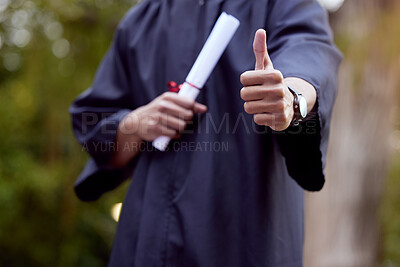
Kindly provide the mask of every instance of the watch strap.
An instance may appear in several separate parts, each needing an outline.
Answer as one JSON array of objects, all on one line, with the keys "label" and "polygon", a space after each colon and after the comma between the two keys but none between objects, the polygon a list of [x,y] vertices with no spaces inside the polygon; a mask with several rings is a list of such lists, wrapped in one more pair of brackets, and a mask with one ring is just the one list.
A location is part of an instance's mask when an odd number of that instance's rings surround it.
[{"label": "watch strap", "polygon": [[293,87],[287,86],[289,90],[293,95],[294,96],[293,105],[294,115],[291,124],[293,126],[298,126],[299,124],[303,119],[303,118],[300,111],[300,107],[299,98],[303,95],[292,88]]}]

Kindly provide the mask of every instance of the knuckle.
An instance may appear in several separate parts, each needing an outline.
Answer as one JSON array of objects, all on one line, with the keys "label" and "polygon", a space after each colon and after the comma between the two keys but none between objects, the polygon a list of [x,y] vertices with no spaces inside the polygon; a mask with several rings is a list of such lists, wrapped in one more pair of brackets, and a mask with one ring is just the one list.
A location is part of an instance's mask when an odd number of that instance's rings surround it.
[{"label": "knuckle", "polygon": [[277,96],[277,97],[282,98],[284,98],[285,94],[285,89],[283,85],[279,86],[274,90],[274,91]]},{"label": "knuckle", "polygon": [[152,115],[151,114],[150,123],[152,125],[156,125],[160,123],[162,119],[162,117],[160,113],[156,113]]},{"label": "knuckle", "polygon": [[255,123],[259,125],[263,125],[265,122],[262,118],[262,117],[257,114],[253,116],[253,119]]},{"label": "knuckle", "polygon": [[249,72],[250,71],[247,71],[243,73],[240,75],[240,81],[243,85],[246,84],[248,78]]},{"label": "knuckle", "polygon": [[283,81],[283,77],[282,73],[278,70],[273,70],[272,75],[274,78],[276,82],[281,82]]},{"label": "knuckle", "polygon": [[277,111],[280,113],[284,113],[285,111],[285,104],[283,100],[284,99],[282,99],[278,101],[276,105]]},{"label": "knuckle", "polygon": [[261,73],[262,77],[262,78],[265,82],[272,83],[279,83],[283,82],[283,78],[282,73],[278,70],[266,70]]},{"label": "knuckle", "polygon": [[156,124],[155,114],[153,114],[143,117],[143,119],[142,119],[144,123],[146,123],[148,125],[152,125]]},{"label": "knuckle", "polygon": [[185,129],[186,125],[186,123],[182,121],[180,121],[178,126],[178,130],[181,131],[183,131]]},{"label": "knuckle", "polygon": [[186,97],[181,97],[180,100],[182,102],[177,103],[179,106],[185,109],[193,109],[195,107],[195,103],[196,103],[194,100]]},{"label": "knuckle", "polygon": [[243,104],[244,110],[246,113],[250,113],[251,112],[251,108],[247,102],[246,102]]},{"label": "knuckle", "polygon": [[166,92],[162,93],[160,98],[163,99],[167,99],[169,97],[170,93],[171,92]]},{"label": "knuckle", "polygon": [[285,113],[283,113],[277,116],[277,121],[280,125],[281,124],[285,123],[288,119],[288,115]]},{"label": "knuckle", "polygon": [[161,99],[158,104],[158,111],[163,113],[164,112],[167,110],[167,101],[165,99]]},{"label": "knuckle", "polygon": [[265,70],[261,72],[260,71],[260,75],[263,81],[269,81],[271,78],[271,71],[269,70]]},{"label": "knuckle", "polygon": [[184,119],[191,120],[193,118],[194,114],[193,110],[187,110],[187,112],[186,112],[184,117],[186,118]]},{"label": "knuckle", "polygon": [[240,95],[241,99],[245,100],[246,96],[246,89],[244,88],[243,87],[240,91]]},{"label": "knuckle", "polygon": [[243,86],[244,82],[245,78],[244,73],[240,75],[240,81]]}]

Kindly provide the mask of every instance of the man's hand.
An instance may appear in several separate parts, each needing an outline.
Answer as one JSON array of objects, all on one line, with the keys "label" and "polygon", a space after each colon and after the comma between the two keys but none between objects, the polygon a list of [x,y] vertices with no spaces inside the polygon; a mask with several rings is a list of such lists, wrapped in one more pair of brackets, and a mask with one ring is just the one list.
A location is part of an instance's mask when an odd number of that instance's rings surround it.
[{"label": "man's hand", "polygon": [[203,113],[207,111],[207,107],[190,99],[171,92],[166,92],[156,98],[148,104],[136,109],[126,116],[119,127],[119,132],[122,134],[135,135],[138,140],[145,141],[152,141],[160,136],[167,136],[171,138],[178,138],[180,133],[185,129],[187,122],[192,120],[194,113]]},{"label": "man's hand", "polygon": [[241,82],[244,87],[241,91],[241,98],[245,101],[244,106],[244,110],[249,114],[253,114],[255,123],[261,125],[268,126],[276,131],[284,131],[290,124],[294,115],[293,104],[293,96],[286,85],[283,78],[282,73],[274,68],[268,53],[266,43],[266,32],[260,28],[255,35],[253,46],[256,62],[254,71],[247,71],[240,76]]},{"label": "man's hand", "polygon": [[[129,161],[137,155],[140,151],[140,146],[143,141],[152,141],[160,136],[167,136],[171,138],[177,138],[181,135],[179,133],[185,129],[187,122],[192,120],[194,113],[203,113],[207,111],[207,107],[190,99],[171,92],[166,92],[156,98],[148,104],[136,109],[126,116],[120,123],[117,132],[116,140],[117,148],[110,161],[111,166],[121,168],[129,163]],[[127,145],[129,149],[126,149]]]}]

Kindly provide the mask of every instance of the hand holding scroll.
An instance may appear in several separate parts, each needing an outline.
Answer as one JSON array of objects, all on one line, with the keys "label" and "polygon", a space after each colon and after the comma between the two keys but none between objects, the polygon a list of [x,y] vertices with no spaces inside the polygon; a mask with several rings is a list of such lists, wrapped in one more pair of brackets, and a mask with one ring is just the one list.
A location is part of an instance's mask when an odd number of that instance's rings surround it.
[{"label": "hand holding scroll", "polygon": [[126,133],[135,135],[138,140],[145,141],[152,141],[161,135],[171,138],[175,138],[179,137],[179,133],[183,131],[187,123],[192,120],[194,113],[203,113],[207,111],[207,107],[206,106],[196,102],[192,99],[186,97],[178,96],[178,94],[170,92],[166,92],[156,98],[148,104],[141,107],[133,111],[124,118],[123,123],[120,130]]}]

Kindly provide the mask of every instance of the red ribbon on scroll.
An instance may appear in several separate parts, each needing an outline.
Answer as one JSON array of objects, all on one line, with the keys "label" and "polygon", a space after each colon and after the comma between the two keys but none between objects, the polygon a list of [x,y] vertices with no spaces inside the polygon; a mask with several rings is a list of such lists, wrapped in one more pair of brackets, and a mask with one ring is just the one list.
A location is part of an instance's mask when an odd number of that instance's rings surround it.
[{"label": "red ribbon on scroll", "polygon": [[182,84],[177,85],[177,83],[173,81],[169,81],[167,84],[167,86],[169,90],[169,91],[173,92],[177,92],[175,93],[179,92],[180,88],[181,90]]}]

